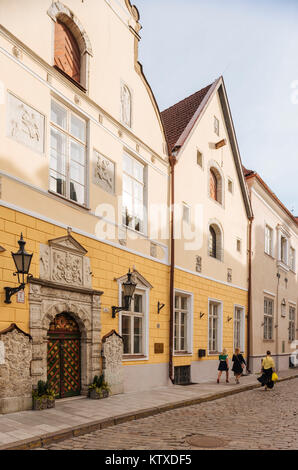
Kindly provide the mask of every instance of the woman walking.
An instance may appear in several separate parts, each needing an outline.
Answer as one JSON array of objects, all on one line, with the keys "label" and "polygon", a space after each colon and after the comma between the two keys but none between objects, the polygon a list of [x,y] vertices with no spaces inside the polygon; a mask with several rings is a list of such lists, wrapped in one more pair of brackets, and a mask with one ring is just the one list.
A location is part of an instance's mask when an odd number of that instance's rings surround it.
[{"label": "woman walking", "polygon": [[232,370],[234,373],[236,384],[240,384],[239,379],[243,372],[244,367],[246,364],[245,360],[240,352],[240,350],[239,348],[235,348],[235,353],[232,358],[233,365]]},{"label": "woman walking", "polygon": [[263,372],[262,376],[257,379],[260,382],[262,386],[265,386],[265,390],[266,392],[267,388],[271,389],[274,387],[274,383],[272,380],[272,375],[275,370],[275,363],[272,357],[271,356],[271,352],[267,350],[267,355],[262,361],[262,372]]},{"label": "woman walking", "polygon": [[218,368],[218,374],[217,383],[221,382],[220,381],[220,378],[224,370],[226,373],[226,382],[229,383],[229,364],[227,351],[225,348],[222,353],[222,354],[219,355],[219,360],[220,362]]}]

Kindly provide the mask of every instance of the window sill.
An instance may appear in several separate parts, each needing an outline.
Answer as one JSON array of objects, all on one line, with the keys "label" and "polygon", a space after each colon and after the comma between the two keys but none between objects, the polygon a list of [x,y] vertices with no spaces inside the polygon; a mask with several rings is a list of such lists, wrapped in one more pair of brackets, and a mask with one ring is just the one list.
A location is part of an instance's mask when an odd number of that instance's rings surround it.
[{"label": "window sill", "polygon": [[189,352],[185,352],[181,351],[181,352],[178,351],[173,353],[174,357],[180,357],[184,356],[184,357],[188,356],[186,357],[191,357],[193,354]]},{"label": "window sill", "polygon": [[145,232],[138,231],[122,223],[122,228],[128,230],[129,230],[145,238],[148,238]]},{"label": "window sill", "polygon": [[48,190],[48,193],[60,199],[66,203],[70,204],[68,205],[73,205],[83,209],[87,211],[88,211],[92,210],[86,206],[76,202],[72,200],[65,197],[64,196],[54,192],[55,191]]},{"label": "window sill", "polygon": [[274,261],[276,259],[273,257],[274,256],[264,251],[264,254],[272,260]]},{"label": "window sill", "polygon": [[272,339],[263,339],[263,342],[268,343],[273,343],[276,341]]},{"label": "window sill", "polygon": [[70,76],[61,69],[58,66],[54,65],[54,69],[56,70],[63,76],[68,80],[74,85],[79,88],[82,92],[86,93],[87,91],[87,89],[78,82],[70,77]]},{"label": "window sill", "polygon": [[148,360],[148,357],[144,355],[123,355],[122,357],[122,361],[126,361],[143,360]]}]

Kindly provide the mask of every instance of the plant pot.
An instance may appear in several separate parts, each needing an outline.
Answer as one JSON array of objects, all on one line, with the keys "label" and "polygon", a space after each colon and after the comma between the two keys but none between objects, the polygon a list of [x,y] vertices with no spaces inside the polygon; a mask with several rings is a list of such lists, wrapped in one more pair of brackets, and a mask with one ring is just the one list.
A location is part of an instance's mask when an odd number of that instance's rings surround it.
[{"label": "plant pot", "polygon": [[48,405],[48,400],[47,398],[37,397],[38,398],[33,398],[33,410],[42,410],[47,409]]},{"label": "plant pot", "polygon": [[48,398],[47,401],[47,408],[54,408],[55,406],[55,398],[51,399],[52,398]]},{"label": "plant pot", "polygon": [[109,396],[109,392],[105,390],[101,390],[101,393],[99,393],[95,390],[97,389],[93,389],[89,390],[89,398],[94,399],[98,399],[107,398]]}]

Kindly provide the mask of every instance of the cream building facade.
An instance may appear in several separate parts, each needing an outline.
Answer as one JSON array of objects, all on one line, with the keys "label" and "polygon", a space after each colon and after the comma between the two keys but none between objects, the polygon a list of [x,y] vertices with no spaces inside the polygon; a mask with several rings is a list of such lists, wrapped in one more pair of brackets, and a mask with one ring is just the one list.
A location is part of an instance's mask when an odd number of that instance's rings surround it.
[{"label": "cream building facade", "polygon": [[259,372],[261,365],[261,359],[270,349],[278,370],[285,370],[290,367],[298,365],[296,356],[297,336],[297,312],[298,290],[297,265],[298,233],[297,219],[283,205],[258,174],[253,171],[245,170],[246,179],[249,189],[254,215],[254,220],[252,226],[252,253],[251,300],[252,304],[251,317],[250,356],[250,366],[252,371]]}]

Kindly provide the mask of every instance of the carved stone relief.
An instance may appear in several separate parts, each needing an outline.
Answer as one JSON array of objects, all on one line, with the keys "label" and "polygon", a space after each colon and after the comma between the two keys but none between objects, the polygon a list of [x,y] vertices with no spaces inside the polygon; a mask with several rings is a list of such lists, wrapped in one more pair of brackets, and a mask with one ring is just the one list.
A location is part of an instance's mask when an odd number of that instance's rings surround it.
[{"label": "carved stone relief", "polygon": [[113,395],[116,394],[123,393],[124,389],[123,368],[122,364],[123,346],[123,342],[122,337],[117,334],[115,330],[113,330],[103,338],[102,343],[103,371],[105,379],[108,383],[111,388],[111,392]]},{"label": "carved stone relief", "polygon": [[40,244],[40,278],[42,279],[64,284],[91,288],[92,282],[90,262],[89,258],[85,256],[86,252],[71,235],[54,240],[50,240],[48,245]]},{"label": "carved stone relief", "polygon": [[131,94],[127,86],[123,84],[122,83],[121,90],[121,121],[126,125],[129,127],[131,126]]},{"label": "carved stone relief", "polygon": [[115,164],[110,160],[106,157],[100,154],[96,151],[94,151],[95,160],[94,169],[94,173],[93,182],[98,185],[107,192],[113,194],[115,190]]},{"label": "carved stone relief", "polygon": [[29,147],[35,151],[40,153],[44,153],[44,134],[45,120],[44,116],[30,106],[27,105],[12,94],[8,93],[8,102],[7,135],[11,138]]}]

